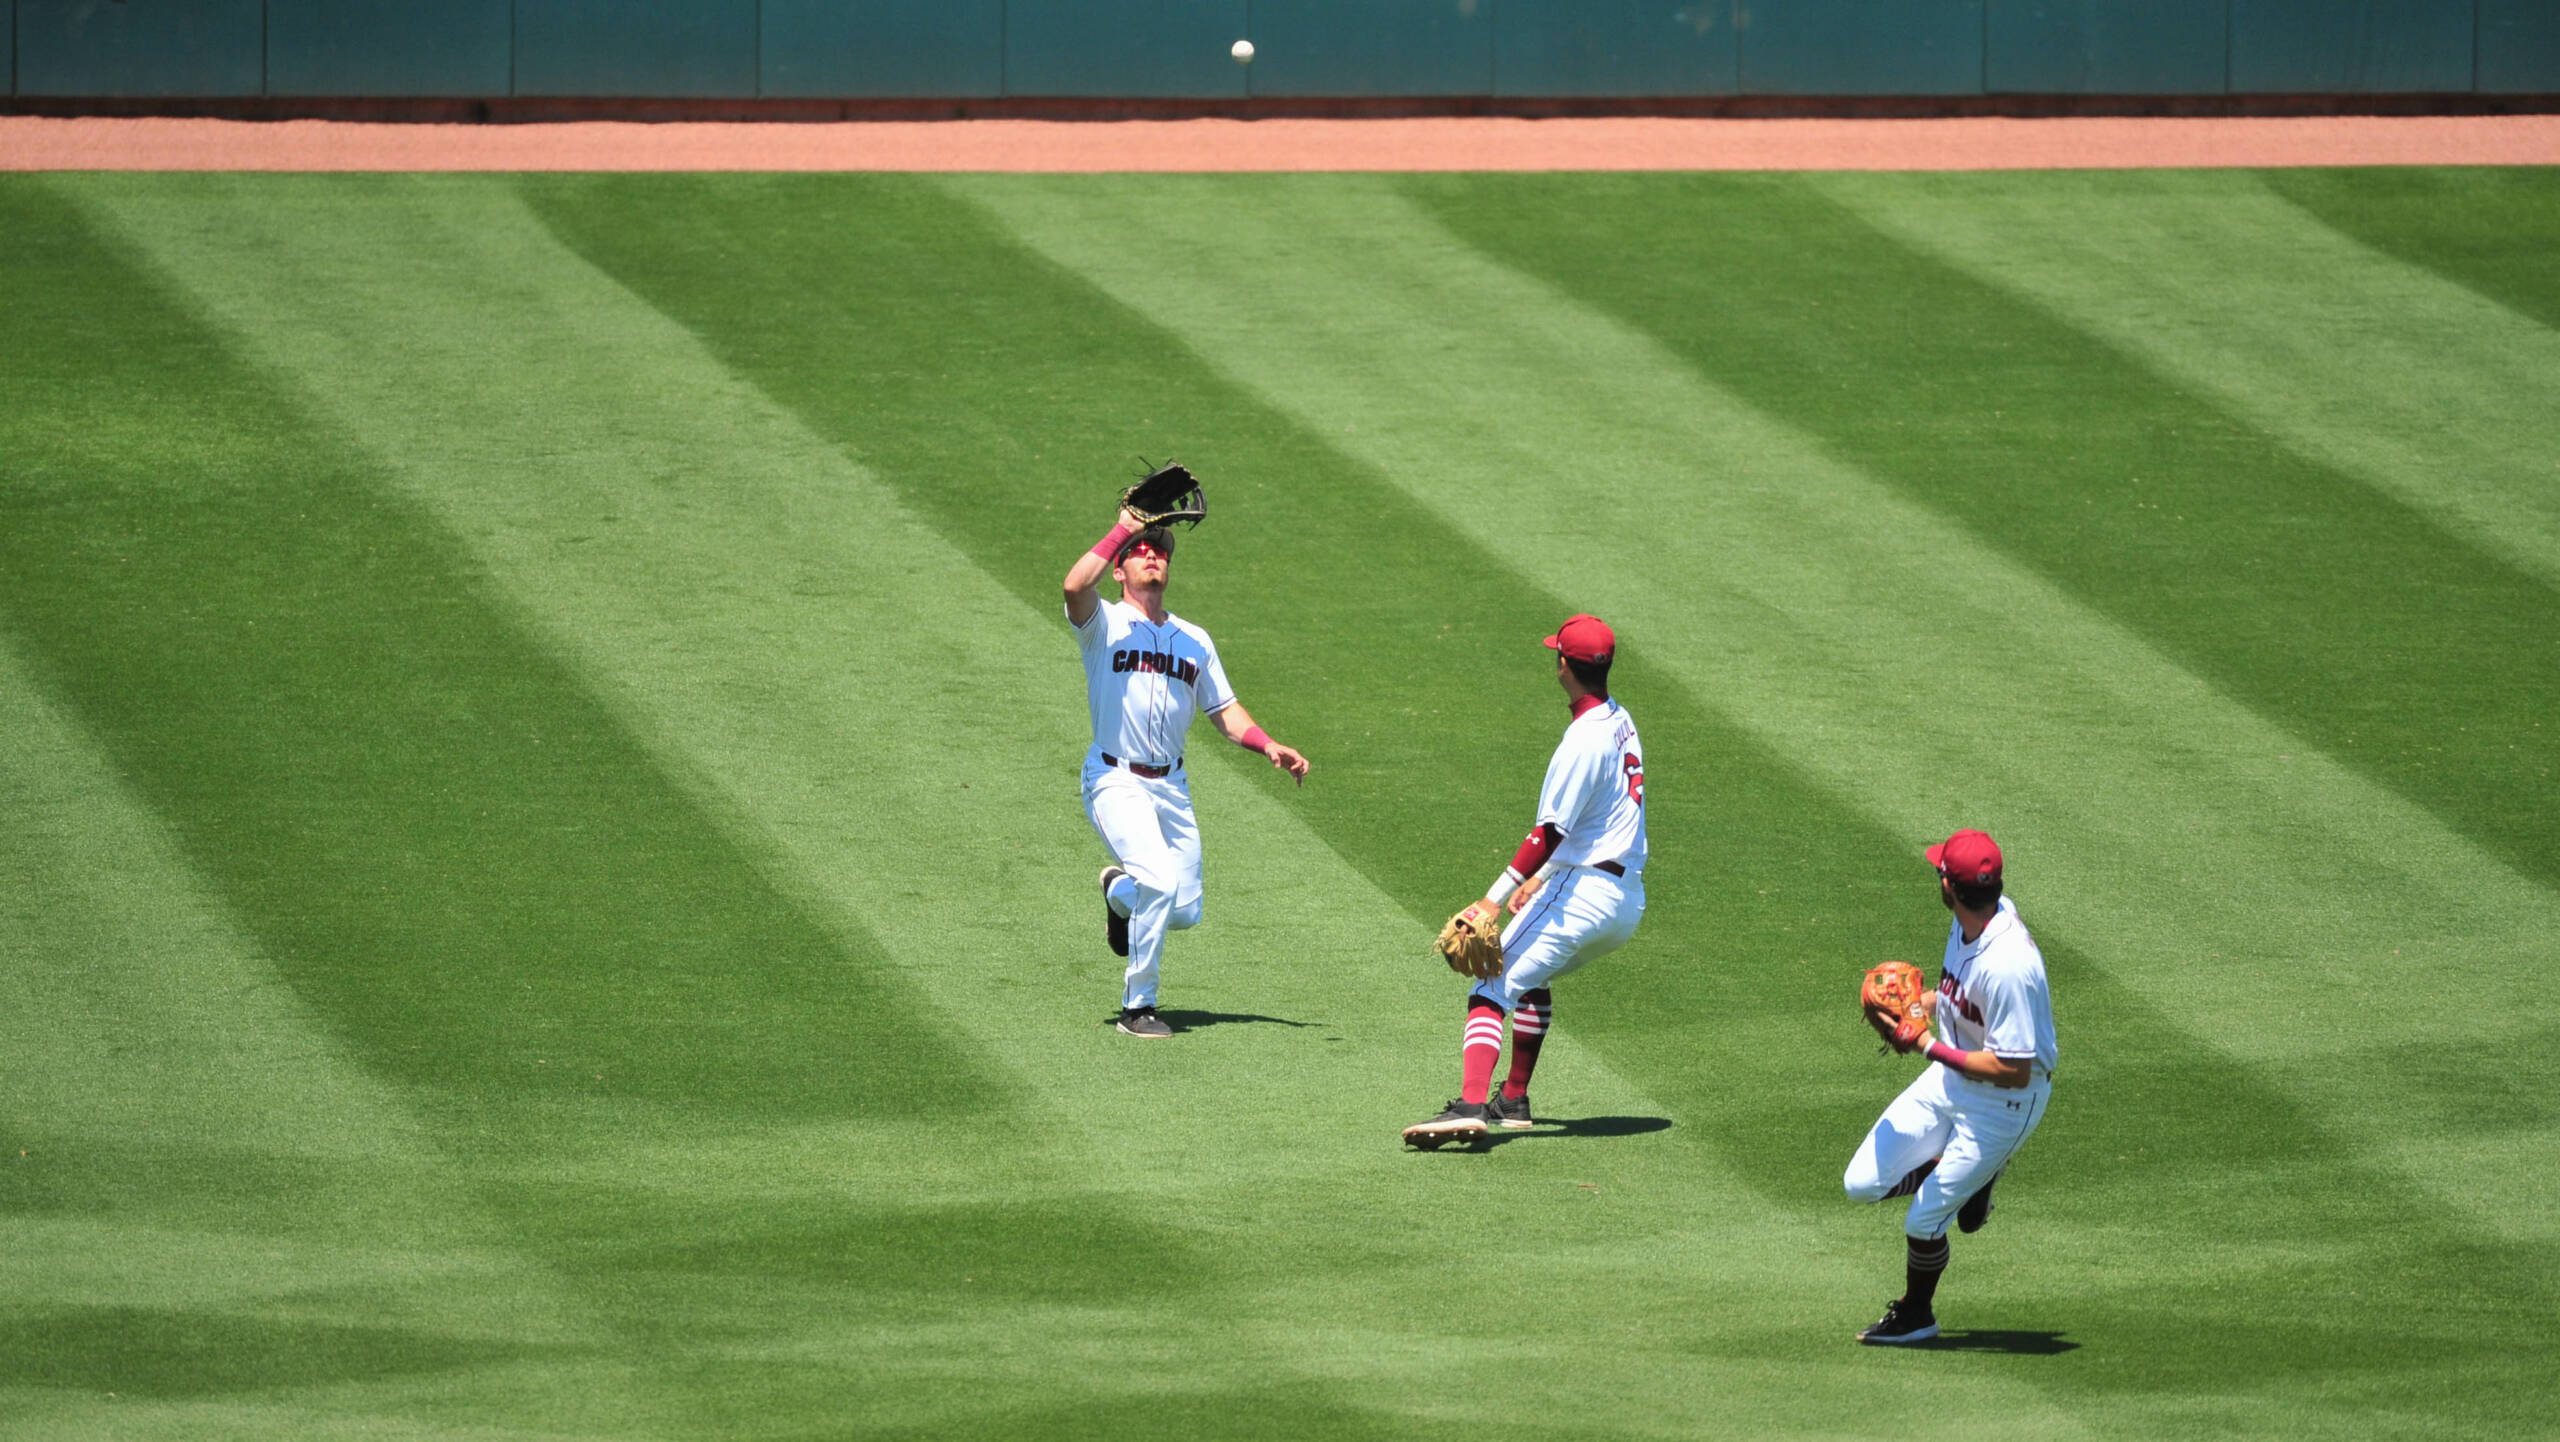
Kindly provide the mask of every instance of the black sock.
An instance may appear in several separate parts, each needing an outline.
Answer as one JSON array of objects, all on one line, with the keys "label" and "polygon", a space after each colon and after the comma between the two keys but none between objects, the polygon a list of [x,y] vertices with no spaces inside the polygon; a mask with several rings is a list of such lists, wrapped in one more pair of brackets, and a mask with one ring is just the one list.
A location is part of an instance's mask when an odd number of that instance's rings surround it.
[{"label": "black sock", "polygon": [[1921,1185],[1934,1170],[1940,1158],[1932,1158],[1905,1174],[1885,1195],[1885,1201],[1915,1194]]},{"label": "black sock", "polygon": [[1950,1246],[1947,1239],[1942,1236],[1929,1242],[1907,1237],[1907,1276],[1905,1300],[1920,1310],[1933,1312],[1933,1301],[1938,1282],[1949,1260]]}]

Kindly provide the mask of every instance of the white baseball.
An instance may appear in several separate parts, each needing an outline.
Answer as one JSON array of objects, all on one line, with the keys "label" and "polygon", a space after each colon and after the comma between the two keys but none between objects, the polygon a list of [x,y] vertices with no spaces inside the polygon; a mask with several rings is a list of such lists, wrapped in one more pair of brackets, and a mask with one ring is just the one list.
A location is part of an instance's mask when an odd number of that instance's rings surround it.
[{"label": "white baseball", "polygon": [[1232,44],[1230,52],[1233,58],[1240,64],[1249,64],[1255,56],[1255,47],[1249,39],[1238,39]]}]

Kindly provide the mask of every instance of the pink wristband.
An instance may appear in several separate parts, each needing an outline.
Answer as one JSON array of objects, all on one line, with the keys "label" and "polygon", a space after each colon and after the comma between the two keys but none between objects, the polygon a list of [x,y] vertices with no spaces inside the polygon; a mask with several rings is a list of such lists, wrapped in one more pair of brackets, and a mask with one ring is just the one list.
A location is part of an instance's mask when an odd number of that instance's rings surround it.
[{"label": "pink wristband", "polygon": [[1262,752],[1272,743],[1269,735],[1258,724],[1250,727],[1238,743],[1245,749],[1258,753]]},{"label": "pink wristband", "polygon": [[1926,1049],[1926,1054],[1931,1060],[1962,1072],[1964,1059],[1967,1054],[1941,1041],[1932,1041]]},{"label": "pink wristband", "polygon": [[1134,532],[1132,528],[1124,522],[1116,525],[1091,548],[1090,554],[1109,560],[1116,559],[1120,548]]}]

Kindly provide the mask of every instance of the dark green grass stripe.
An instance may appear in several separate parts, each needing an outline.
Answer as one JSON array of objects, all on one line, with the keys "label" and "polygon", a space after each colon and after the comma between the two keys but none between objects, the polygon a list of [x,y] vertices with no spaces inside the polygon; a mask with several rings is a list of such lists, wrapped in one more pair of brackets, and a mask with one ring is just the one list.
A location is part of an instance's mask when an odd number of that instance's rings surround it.
[{"label": "dark green grass stripe", "polygon": [[0,189],[13,251],[0,294],[14,340],[0,544],[6,622],[308,999],[382,1072],[476,1098],[625,1097],[822,1116],[887,1105],[926,1114],[979,1106],[985,1091],[969,1065],[917,1030],[847,1045],[900,989],[876,959],[824,933],[785,901],[491,596],[451,542],[311,430],[121,254],[39,187]]},{"label": "dark green grass stripe", "polygon": [[2410,168],[2382,169],[2302,169],[2266,172],[2263,183],[2332,227],[2384,253],[2455,282],[2554,328],[2560,328],[2560,171],[2549,168]]},{"label": "dark green grass stripe", "polygon": [[[1183,1297],[1207,1271],[1172,1225],[1057,1185],[972,1055],[865,939],[821,930],[705,817],[505,606],[459,544],[298,411],[44,187],[0,189],[24,261],[0,305],[37,354],[0,524],[1,623],[176,834],[212,889],[361,1062],[405,1085],[439,1152],[503,1231],[483,1260],[526,1284],[457,1345],[413,1348],[435,1389],[319,1403],[477,1423],[495,1411],[536,1430],[696,1436],[822,1431],[862,1409],[868,1371],[741,1406],[723,1349],[781,1349],[903,1325],[1036,1338],[1065,1305],[1125,1337],[1138,1329],[1092,1305],[1132,1253],[1147,1258],[1149,1298]],[[195,1397],[268,1372],[283,1395],[334,1382],[387,1391],[408,1375],[372,1362],[401,1338],[293,1330],[294,1297],[207,1308],[185,1294],[116,1326],[70,1324],[24,1379],[54,1389],[122,1368],[148,1396]],[[131,1216],[137,1229],[280,1228],[226,1191],[297,1175],[273,1166],[210,1190],[194,1180],[231,1159],[182,1146],[146,1152],[46,1133],[65,1159],[0,1208]],[[399,1312],[412,1260],[392,1260],[396,1282],[325,1299],[345,1312]],[[207,224],[236,199],[260,182],[231,181],[202,197]],[[315,1352],[302,1366],[277,1366],[269,1332]],[[53,1311],[0,1309],[0,1322],[85,1322]],[[570,1313],[584,1351],[550,1346]],[[96,1243],[102,1267],[123,1260],[109,1232]],[[579,1394],[612,1373],[611,1398]]]},{"label": "dark green grass stripe", "polygon": [[[1320,765],[1301,802],[1327,839],[1421,918],[1479,887],[1521,822],[1560,714],[1531,639],[1565,607],[1235,387],[1206,374],[1168,337],[1020,249],[923,183],[889,178],[721,178],[528,181],[536,205],[573,246],[702,335],[729,363],[858,455],[979,563],[1044,609],[1135,448],[1174,449],[1212,477],[1217,514],[1181,550],[1176,607],[1213,628],[1250,706]],[[2301,1389],[2366,1374],[2421,1379],[2470,1369],[2478,1340],[2514,1324],[2514,1296],[2466,1278],[2523,1260],[2437,1228],[2403,1183],[2352,1163],[2263,1080],[2211,1059],[2162,1067],[2155,1050],[2173,1030],[2143,997],[2055,946],[2053,968],[2074,1024],[2072,1086],[2012,1188],[2008,1226],[2106,1233],[2132,1215],[2159,1229],[2158,1254],[2108,1252],[2122,1276],[2060,1272],[2024,1314],[2078,1327],[2091,1352],[2056,1390],[2246,1387],[2265,1348],[2310,1360],[2267,1387]],[[1908,1070],[1864,1056],[1838,958],[1926,949],[1944,922],[1902,839],[1887,837],[1652,675],[1638,645],[1622,661],[1618,687],[1644,718],[1653,755],[1656,853],[1646,931],[1635,945],[1561,989],[1560,1027],[1588,1041],[1782,1207],[1833,1210],[1847,1149]],[[2270,1267],[2286,1295],[2324,1296],[2366,1285],[2414,1324],[2341,1347],[2317,1316],[2276,1313],[2188,1267],[2183,1248],[2235,1233],[2273,1244],[2314,1236]],[[2079,1294],[2128,1287],[2188,1329],[2130,1356],[2119,1309],[2091,1336]],[[1998,1235],[1964,1249],[1977,1277],[2003,1255]]]},{"label": "dark green grass stripe", "polygon": [[[1893,241],[1799,182],[1780,177],[1594,177],[1414,178],[1410,190],[1471,243],[1658,339],[1720,385],[1970,528],[2262,713],[2425,806],[2535,879],[2560,882],[2551,818],[2560,739],[2560,595],[2449,537],[2427,518],[2351,480],[2320,469],[2040,312]],[[2003,623],[1991,616],[1949,618],[1950,634]]]},{"label": "dark green grass stripe", "polygon": [[[1028,604],[1054,608],[1059,576],[1109,517],[1110,498],[1139,448],[1177,452],[1211,479],[1213,519],[1180,543],[1172,606],[1211,629],[1245,702],[1271,730],[1311,753],[1320,770],[1291,803],[1418,919],[1437,918],[1497,872],[1533,809],[1539,776],[1566,716],[1538,641],[1570,607],[1537,584],[1507,572],[1441,521],[1245,393],[1208,374],[1176,342],[1016,245],[927,183],[896,178],[532,180],[536,205],[573,246],[697,332],[731,364],[859,457]],[[1688,949],[1737,926],[1778,956],[1864,955],[1902,939],[1925,897],[1908,889],[1909,849],[1845,817],[1751,739],[1655,681],[1639,648],[1629,649],[1614,680],[1644,723],[1658,790],[1646,942],[1593,979],[1654,966],[1679,985],[1728,990],[1707,1012],[1786,1025],[1805,993],[1764,993]],[[1753,835],[1747,891],[1710,894],[1701,877],[1731,873],[1703,855],[1717,836]],[[1286,785],[1260,765],[1216,745],[1196,730],[1193,766],[1236,764],[1264,785]],[[1665,1101],[1700,1095],[1685,1067],[1643,1079],[1672,1089]],[[1644,1026],[1682,1009],[1640,1006]]]}]

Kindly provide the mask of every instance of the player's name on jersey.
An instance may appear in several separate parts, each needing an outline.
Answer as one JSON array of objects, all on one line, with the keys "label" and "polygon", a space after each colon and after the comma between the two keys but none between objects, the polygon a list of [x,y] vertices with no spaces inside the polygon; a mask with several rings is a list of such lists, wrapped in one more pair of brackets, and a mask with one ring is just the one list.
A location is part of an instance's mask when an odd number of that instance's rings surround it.
[{"label": "player's name on jersey", "polygon": [[1112,673],[1157,673],[1173,676],[1185,685],[1196,682],[1199,670],[1198,662],[1166,652],[1135,650],[1121,650],[1114,653],[1111,668]]}]

